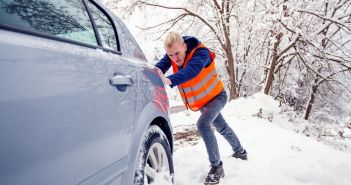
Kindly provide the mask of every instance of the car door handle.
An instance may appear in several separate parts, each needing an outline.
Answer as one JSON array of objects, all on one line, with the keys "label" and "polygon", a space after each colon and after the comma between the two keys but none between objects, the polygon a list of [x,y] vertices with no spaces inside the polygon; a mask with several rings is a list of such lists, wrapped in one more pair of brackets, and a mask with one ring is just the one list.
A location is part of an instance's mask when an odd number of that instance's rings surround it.
[{"label": "car door handle", "polygon": [[129,76],[117,75],[113,77],[109,80],[111,85],[114,86],[125,86],[132,85],[133,83],[132,78]]}]

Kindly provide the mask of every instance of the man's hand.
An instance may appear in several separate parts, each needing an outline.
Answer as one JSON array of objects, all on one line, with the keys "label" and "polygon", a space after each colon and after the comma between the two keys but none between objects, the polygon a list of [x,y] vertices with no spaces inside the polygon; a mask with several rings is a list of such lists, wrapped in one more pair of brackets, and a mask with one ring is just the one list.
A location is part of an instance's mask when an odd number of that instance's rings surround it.
[{"label": "man's hand", "polygon": [[164,76],[162,70],[157,67],[156,68],[158,72],[161,77]]},{"label": "man's hand", "polygon": [[171,85],[172,83],[170,79],[169,79],[164,76],[162,71],[160,71],[162,70],[156,67],[157,70],[162,80],[165,85]]},{"label": "man's hand", "polygon": [[163,81],[165,85],[171,85],[172,84],[171,80],[165,77],[163,77]]}]

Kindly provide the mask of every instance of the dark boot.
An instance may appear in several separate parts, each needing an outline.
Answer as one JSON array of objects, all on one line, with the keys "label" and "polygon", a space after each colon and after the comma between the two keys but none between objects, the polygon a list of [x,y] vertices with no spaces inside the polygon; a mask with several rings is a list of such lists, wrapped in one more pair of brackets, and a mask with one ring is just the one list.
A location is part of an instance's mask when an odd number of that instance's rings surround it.
[{"label": "dark boot", "polygon": [[244,160],[247,160],[247,154],[246,150],[241,151],[243,152],[235,152],[232,156],[232,157],[237,158]]},{"label": "dark boot", "polygon": [[205,185],[218,184],[220,180],[220,178],[223,178],[225,174],[224,175],[223,165],[221,161],[220,164],[215,166],[212,166],[209,172],[207,177],[206,178],[204,185],[205,183]]}]

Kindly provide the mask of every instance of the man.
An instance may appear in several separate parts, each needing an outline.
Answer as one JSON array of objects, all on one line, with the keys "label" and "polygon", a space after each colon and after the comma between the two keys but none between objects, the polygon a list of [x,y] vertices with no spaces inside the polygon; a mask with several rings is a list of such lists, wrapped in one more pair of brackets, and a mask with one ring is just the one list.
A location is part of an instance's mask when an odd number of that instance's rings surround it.
[{"label": "man", "polygon": [[211,169],[208,174],[205,180],[205,184],[218,184],[221,177],[224,177],[223,163],[220,159],[218,145],[214,134],[211,129],[211,124],[213,124],[218,132],[229,142],[233,150],[233,157],[247,160],[247,154],[241,145],[236,135],[226,122],[220,112],[227,101],[227,95],[223,87],[223,83],[218,77],[215,67],[214,57],[216,56],[203,44],[199,40],[194,37],[187,36],[181,37],[177,32],[171,32],[166,36],[164,44],[166,55],[155,65],[164,73],[172,66],[174,74],[167,77],[161,75],[165,84],[173,87],[178,86],[182,98],[186,107],[194,111],[201,110],[201,115],[197,123],[198,130],[205,144],[211,165]]}]

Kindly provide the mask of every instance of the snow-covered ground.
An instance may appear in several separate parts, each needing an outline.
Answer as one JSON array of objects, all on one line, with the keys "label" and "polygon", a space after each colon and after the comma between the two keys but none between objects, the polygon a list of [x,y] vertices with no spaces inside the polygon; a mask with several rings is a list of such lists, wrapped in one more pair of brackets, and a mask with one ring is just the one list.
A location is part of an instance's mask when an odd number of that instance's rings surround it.
[{"label": "snow-covered ground", "polygon": [[[331,146],[329,146],[296,132],[291,129],[287,129],[284,125],[291,125],[284,116],[280,116],[278,104],[269,96],[261,94],[255,94],[254,96],[246,98],[240,98],[227,104],[222,112],[227,121],[236,133],[245,149],[248,151],[248,161],[228,157],[232,154],[231,148],[221,135],[216,132],[216,136],[219,144],[221,158],[224,164],[225,176],[219,184],[224,185],[318,185],[351,185],[351,153],[337,150]],[[175,177],[177,185],[195,185],[202,184],[210,168],[205,147],[203,141],[196,134],[192,133],[194,137],[188,141],[176,142],[176,150],[174,154]],[[186,131],[196,131],[195,124],[200,113],[194,112],[183,111],[177,113],[171,114],[171,119],[175,134]]]}]

